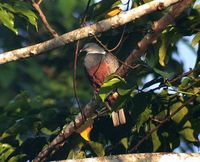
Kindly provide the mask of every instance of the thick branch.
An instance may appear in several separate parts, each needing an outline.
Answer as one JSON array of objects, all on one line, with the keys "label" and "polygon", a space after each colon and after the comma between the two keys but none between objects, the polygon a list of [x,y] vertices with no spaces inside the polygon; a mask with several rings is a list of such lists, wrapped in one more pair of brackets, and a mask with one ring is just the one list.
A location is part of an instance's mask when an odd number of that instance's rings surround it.
[{"label": "thick branch", "polygon": [[[75,120],[75,124],[74,122],[71,122],[68,126],[63,129],[61,133],[59,133],[59,134],[48,146],[43,149],[33,161],[33,162],[37,162],[44,161],[47,155],[49,155],[56,147],[57,146],[62,144],[65,140],[66,139],[76,131],[77,129],[78,128],[83,125],[85,121],[84,120],[81,113],[80,113],[76,116]],[[92,116],[93,116],[94,111],[97,109],[100,104],[101,101],[92,100],[85,106],[84,111],[84,115],[88,118]]]},{"label": "thick branch", "polygon": [[62,35],[62,36],[34,45],[27,47],[7,52],[0,54],[0,64],[20,59],[21,58],[25,58],[43,53],[65,45],[66,44],[94,35],[98,34],[99,33],[107,31],[107,30],[121,26],[138,18],[146,14],[148,14],[159,9],[163,9],[181,0],[155,0],[153,1],[145,4],[126,12],[118,15],[111,18],[100,21],[92,25],[81,28]]},{"label": "thick branch", "polygon": [[[174,19],[174,17],[177,17],[180,13],[184,11],[184,9],[188,7],[188,5],[192,3],[192,0],[183,0],[183,1],[174,6],[172,10],[155,23],[153,30],[154,32],[150,34],[147,34],[143,40],[139,42],[139,51],[138,49],[135,57],[133,54],[135,50],[134,50],[126,60],[127,65],[131,65],[134,60],[139,58],[144,52],[147,48],[148,44],[153,43],[155,40],[160,34]],[[73,126],[75,125],[79,127],[84,124],[84,120],[82,119],[81,114],[78,114],[75,120],[76,124],[73,123],[75,122],[72,122],[65,128],[63,130],[50,144],[50,145],[42,150],[34,160],[36,162],[44,160],[47,155],[50,154],[53,149],[60,144],[62,144],[70,135],[76,131],[75,127]],[[94,113],[94,112],[98,107],[100,103],[100,101],[91,100],[85,107],[84,111],[85,117],[90,118]],[[122,65],[117,72],[119,75],[123,76],[127,73],[128,69],[127,69]],[[169,14],[170,16],[171,14],[170,19],[169,18]],[[148,38],[150,37],[151,39]],[[145,40],[147,39],[148,41]]]},{"label": "thick branch", "polygon": [[[124,63],[128,65],[132,65],[132,63],[143,55],[147,48],[149,44],[153,44],[157,39],[160,35],[160,34],[168,25],[172,23],[177,16],[190,4],[192,3],[192,0],[187,0],[189,1],[183,0],[183,2],[179,3],[174,5],[172,11],[167,14],[164,16],[159,20],[155,22],[154,23],[152,27],[152,32],[148,34],[139,42],[138,43],[138,48],[134,49],[131,53],[126,59]],[[129,68],[128,66],[123,65],[117,70],[117,74],[123,77],[128,72]]]},{"label": "thick branch", "polygon": [[[188,154],[184,153],[142,153],[138,154],[130,154],[120,155],[116,155],[101,157],[92,158],[80,159],[63,160],[59,162],[91,162],[126,162],[171,162],[169,161],[176,162],[195,162],[200,161],[200,154],[196,153],[192,153]],[[58,162],[60,161],[56,161]]]}]

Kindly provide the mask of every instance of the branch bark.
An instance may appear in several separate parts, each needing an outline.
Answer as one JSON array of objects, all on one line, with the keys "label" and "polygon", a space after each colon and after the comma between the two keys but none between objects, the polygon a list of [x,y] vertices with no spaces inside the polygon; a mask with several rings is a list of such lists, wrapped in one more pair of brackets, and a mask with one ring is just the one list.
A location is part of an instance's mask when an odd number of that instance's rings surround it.
[{"label": "branch bark", "polygon": [[46,17],[40,7],[40,5],[42,1],[41,0],[36,3],[35,0],[32,0],[32,5],[38,13],[46,29],[50,32],[53,37],[58,37],[59,36],[55,30],[51,27],[46,18]]},{"label": "branch bark", "polygon": [[[117,70],[117,74],[123,77],[128,72],[129,68],[130,67],[126,66],[125,65],[130,65],[136,60],[139,58],[140,58],[147,48],[149,44],[151,44],[155,43],[157,39],[160,35],[163,30],[171,23],[172,23],[177,16],[190,4],[193,2],[190,0],[186,1],[184,0],[180,3],[178,3],[173,6],[172,11],[167,14],[164,16],[159,20],[155,22],[154,23],[152,27],[152,33],[147,34],[142,40],[138,42],[138,48],[135,48],[131,53],[126,59],[123,65]],[[133,64],[132,66],[134,66]]]},{"label": "branch bark", "polygon": [[171,5],[180,1],[182,0],[154,0],[131,10],[118,15],[111,18],[100,21],[92,25],[77,29],[68,33],[62,35],[53,39],[27,47],[7,52],[0,54],[0,64],[6,63],[12,61],[19,60],[17,59],[25,58],[43,53],[60,47],[72,42],[100,33],[107,31],[107,30],[121,26],[138,18],[142,16],[150,13],[154,11],[163,9]]},{"label": "branch bark", "polygon": [[[152,162],[150,161],[157,162],[171,162],[169,161],[176,162],[195,162],[200,161],[200,154],[196,153],[192,153],[188,154],[184,153],[142,153],[138,154],[116,155],[103,157],[91,158],[82,159],[66,160],[59,161],[62,162],[100,162],[124,162]],[[58,160],[57,162],[59,162]]]},{"label": "branch bark", "polygon": [[[126,64],[131,65],[134,60],[139,58],[144,52],[147,48],[148,45],[154,42],[165,28],[171,23],[172,23],[175,18],[176,17],[180,15],[180,13],[184,11],[192,2],[192,0],[182,0],[182,1],[173,6],[173,7],[168,14],[164,15],[161,19],[154,23],[153,30],[155,32],[146,35],[144,39],[141,40],[138,44],[138,49],[135,49],[126,60]],[[56,148],[64,142],[70,135],[76,131],[77,127],[79,127],[83,125],[85,121],[82,118],[81,114],[80,113],[76,116],[75,121],[75,123],[71,122],[68,126],[64,128],[60,134],[46,147],[43,149],[33,161],[36,162],[43,161],[47,155],[48,155]],[[97,100],[92,100],[85,106],[84,111],[85,117],[90,118],[93,116],[96,109],[100,105],[101,101]],[[118,70],[117,72],[120,76],[124,76],[128,71],[129,70],[126,66],[122,65]],[[135,56],[135,51],[137,52]]]}]

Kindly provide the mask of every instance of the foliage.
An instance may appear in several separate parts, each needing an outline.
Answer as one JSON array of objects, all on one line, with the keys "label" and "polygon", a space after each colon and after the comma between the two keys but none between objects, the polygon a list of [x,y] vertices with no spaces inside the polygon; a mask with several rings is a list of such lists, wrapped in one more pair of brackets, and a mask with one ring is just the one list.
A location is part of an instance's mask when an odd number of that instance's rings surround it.
[{"label": "foliage", "polygon": [[[119,97],[116,103],[112,106],[112,110],[116,110],[121,107],[125,107],[127,118],[127,124],[117,127],[113,127],[109,114],[98,117],[94,122],[90,142],[85,141],[76,133],[68,139],[63,147],[55,152],[48,160],[53,160],[71,158],[78,158],[126,153],[130,150],[153,129],[154,129],[168,117],[180,108],[178,113],[170,117],[170,120],[164,123],[157,129],[151,133],[150,137],[137,148],[134,152],[171,152],[180,145],[182,140],[194,145],[199,146],[197,135],[200,133],[200,111],[199,80],[200,30],[200,5],[194,5],[189,8],[171,25],[164,31],[158,41],[148,48],[144,58],[134,61],[140,66],[131,72],[124,78],[114,75],[107,78],[100,90],[99,95],[104,102],[110,93],[114,90],[118,91]],[[52,51],[39,56],[6,64],[0,66],[0,86],[1,90],[0,97],[0,158],[4,161],[24,161],[33,159],[41,150],[45,146],[71,121],[78,112],[77,106],[73,91],[73,56],[75,49],[75,42],[63,48]],[[7,1],[0,1],[0,18],[1,28],[0,37],[1,51],[7,51],[50,39],[50,35],[44,28],[38,15],[31,5],[30,1],[15,1],[11,0]],[[158,11],[142,17],[126,25],[126,27],[120,27],[101,34],[98,38],[110,49],[114,47],[120,39],[123,29],[125,32],[121,45],[115,53],[120,60],[124,60],[137,45],[137,42],[143,38],[146,33],[151,32],[150,25],[156,20],[162,16],[166,11]],[[43,1],[40,7],[46,15],[48,21],[55,30],[59,33],[64,33],[73,29],[80,27],[80,20],[88,0],[58,0],[56,1]],[[194,35],[190,48],[198,47],[197,56],[197,61],[193,71],[184,77],[179,77],[183,72],[183,64],[173,58],[173,53],[177,52],[177,43],[186,36],[190,36]],[[80,56],[77,66],[77,92],[81,105],[84,106],[89,100],[93,93],[85,76],[82,66],[82,56]],[[87,21],[95,22],[106,17],[106,13],[116,6],[120,2],[116,0],[108,1],[104,1],[97,3],[93,3],[89,8],[88,12],[93,14],[87,14]],[[144,78],[150,74],[154,77],[150,82],[145,83]],[[133,6],[136,7],[147,1],[135,0]],[[188,104],[184,105],[190,98],[195,96],[194,100]],[[81,42],[83,43],[96,40],[89,38]],[[101,108],[98,112],[104,112]]]},{"label": "foliage", "polygon": [[11,30],[17,34],[18,34],[18,31],[15,25],[15,20],[17,16],[20,17],[25,18],[25,20],[29,22],[31,24],[37,29],[37,20],[36,22],[37,17],[33,11],[32,12],[31,7],[29,3],[26,3],[22,1],[10,1],[6,3],[0,3],[0,14],[1,18],[0,20],[4,26],[8,27]]}]

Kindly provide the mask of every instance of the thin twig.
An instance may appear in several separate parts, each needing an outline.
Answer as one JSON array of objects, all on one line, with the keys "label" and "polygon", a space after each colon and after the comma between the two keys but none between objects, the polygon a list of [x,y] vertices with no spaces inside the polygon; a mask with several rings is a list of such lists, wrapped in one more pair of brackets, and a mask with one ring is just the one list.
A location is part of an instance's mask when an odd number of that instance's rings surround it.
[{"label": "thin twig", "polygon": [[187,76],[193,73],[194,71],[195,70],[191,70],[187,72],[182,74],[183,75],[180,75],[177,77],[170,80],[167,80],[167,82],[169,82],[171,84],[182,79],[184,76]]},{"label": "thin twig", "polygon": [[42,1],[43,0],[38,0],[37,4],[40,5]]},{"label": "thin twig", "polygon": [[[195,85],[200,82],[200,78],[199,77],[196,81],[189,85],[182,89],[184,90],[181,91],[186,91],[193,87]],[[171,96],[170,95],[170,100],[174,99],[176,97],[180,94],[180,92],[176,92],[176,93]]]},{"label": "thin twig", "polygon": [[120,39],[117,44],[114,48],[108,50],[111,52],[115,50],[120,46],[123,39],[126,27],[126,25],[124,25],[122,33]]},{"label": "thin twig", "polygon": [[82,20],[81,25],[85,23],[87,16],[87,15],[91,1],[92,0],[88,0],[86,8],[84,12],[84,15]]},{"label": "thin twig", "polygon": [[46,18],[46,17],[40,7],[40,3],[43,1],[41,0],[36,3],[35,0],[30,0],[32,1],[32,5],[38,13],[46,29],[50,32],[53,37],[58,37],[59,36],[55,30],[51,27]]},{"label": "thin twig", "polygon": [[103,47],[105,51],[106,51],[111,55],[117,59],[122,65],[126,66],[131,69],[133,70],[137,68],[137,67],[141,65],[133,65],[135,66],[129,65],[127,64],[115,56],[104,44],[100,41],[96,35],[93,35],[95,39],[100,45],[101,46]]},{"label": "thin twig", "polygon": [[76,67],[77,63],[77,61],[79,50],[79,41],[77,41],[76,46],[76,48],[74,58],[74,67],[73,72],[74,70],[73,77],[73,88],[76,101],[78,105],[78,107],[82,116],[83,120],[85,120],[85,116],[81,107],[81,105],[79,101],[79,99],[77,93],[76,78],[77,65]]},{"label": "thin twig", "polygon": [[[73,89],[76,101],[78,105],[78,107],[82,116],[83,120],[87,120],[85,118],[85,116],[81,107],[81,105],[79,101],[79,99],[77,93],[76,77],[77,65],[78,55],[79,51],[79,47],[80,41],[78,40],[76,44],[76,48],[74,56],[74,66],[73,73],[74,71],[73,76]],[[88,2],[85,10],[83,20],[82,18],[81,26],[85,23],[87,14],[91,0],[88,0]]]}]

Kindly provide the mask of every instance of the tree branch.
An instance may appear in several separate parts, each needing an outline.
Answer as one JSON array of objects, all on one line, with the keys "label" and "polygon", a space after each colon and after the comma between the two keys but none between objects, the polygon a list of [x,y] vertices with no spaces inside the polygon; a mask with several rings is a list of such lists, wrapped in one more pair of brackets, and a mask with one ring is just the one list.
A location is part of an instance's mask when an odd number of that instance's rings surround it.
[{"label": "tree branch", "polygon": [[[135,49],[126,60],[127,65],[132,65],[132,62],[140,57],[144,52],[147,48],[147,46],[155,41],[161,33],[172,21],[176,17],[188,7],[192,2],[192,0],[183,0],[172,8],[172,9],[168,14],[164,15],[161,19],[154,23],[153,30],[155,32],[146,35],[144,40],[143,38],[138,44],[138,48],[140,49]],[[46,147],[43,149],[33,161],[36,162],[43,161],[46,157],[48,155],[55,149],[55,147],[63,143],[71,134],[75,132],[77,128],[73,126],[79,127],[83,125],[85,121],[82,118],[80,113],[76,116],[75,121],[75,123],[71,122],[67,127],[63,128],[62,132]],[[92,100],[85,106],[84,111],[85,117],[90,118],[94,115],[95,110],[97,109],[101,102],[102,101],[96,100]],[[128,71],[128,70],[127,66],[122,65],[118,70],[117,72],[120,76],[124,76]],[[97,25],[96,27],[103,22],[110,20],[112,21],[112,19],[111,17],[111,19],[104,20],[96,24]],[[121,15],[119,15],[115,17],[112,18],[115,19],[124,22],[124,20],[117,18]],[[134,51],[137,51],[135,55],[133,57]],[[99,31],[98,27],[95,31]],[[117,23],[121,24],[123,23],[119,22]],[[91,28],[91,27],[92,26],[88,27]],[[172,1],[167,1],[170,2]]]},{"label": "tree branch", "polygon": [[62,35],[53,39],[27,47],[7,52],[0,54],[0,64],[2,64],[8,62],[17,60],[22,58],[26,58],[31,56],[40,54],[54,49],[65,45],[66,44],[97,34],[103,32],[107,31],[107,30],[121,26],[138,18],[142,16],[150,13],[157,10],[163,9],[171,5],[180,1],[182,0],[155,0],[150,2],[133,9],[115,16],[111,18],[100,21],[92,25],[77,29],[68,33]]},{"label": "tree branch", "polygon": [[[174,21],[174,20],[188,5],[192,3],[192,1],[190,0],[187,1],[183,0],[183,1],[174,5],[172,11],[167,14],[153,24],[152,28],[152,32],[148,34],[139,42],[138,43],[138,47],[133,50],[131,54],[127,57],[124,63],[130,65],[136,60],[142,56],[146,50],[149,44],[151,44],[155,43],[157,39],[160,35],[163,30],[170,24]],[[117,74],[123,77],[128,72],[129,68],[128,66],[123,65],[117,70]]]},{"label": "tree branch", "polygon": [[124,161],[131,162],[165,162],[169,161],[178,162],[196,162],[200,161],[200,154],[198,153],[159,153],[141,153],[137,154],[115,155],[102,157],[98,157],[81,159],[74,159],[58,161],[57,162],[96,162],[126,162]]},{"label": "tree branch", "polygon": [[50,32],[53,37],[58,37],[59,36],[55,30],[51,27],[46,18],[46,17],[40,7],[40,5],[42,1],[41,0],[36,3],[35,0],[32,0],[32,5],[38,13],[46,29]]}]

